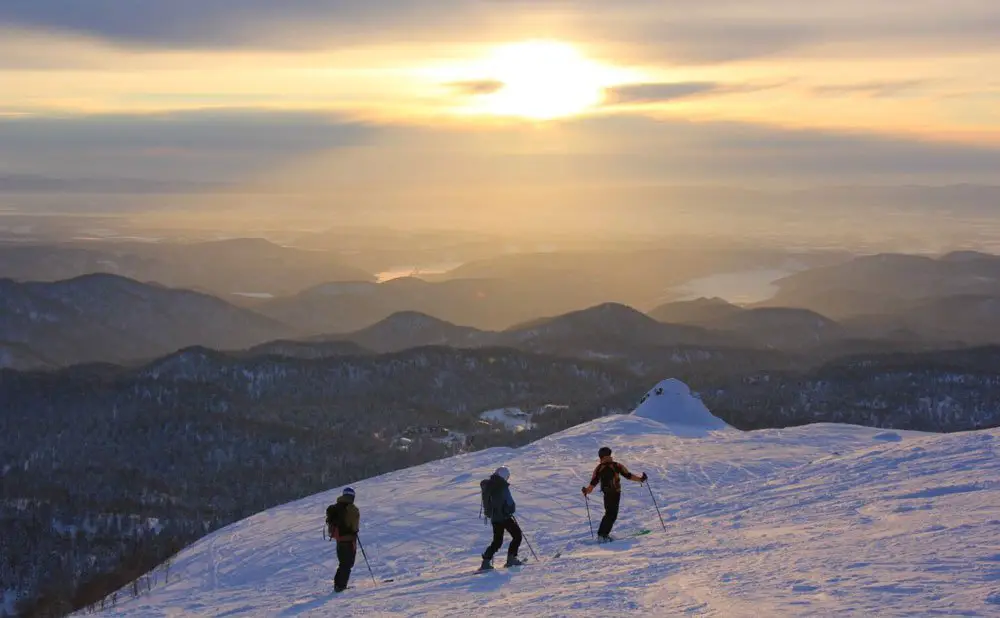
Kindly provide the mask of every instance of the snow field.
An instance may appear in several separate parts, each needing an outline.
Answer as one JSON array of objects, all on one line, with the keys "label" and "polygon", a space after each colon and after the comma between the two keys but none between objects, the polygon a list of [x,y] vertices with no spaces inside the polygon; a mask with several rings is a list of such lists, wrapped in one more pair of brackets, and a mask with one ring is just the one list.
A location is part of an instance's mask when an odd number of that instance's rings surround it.
[{"label": "snow field", "polygon": [[[1000,616],[1000,465],[995,452],[1000,430],[937,435],[828,424],[744,433],[728,427],[685,395],[683,383],[661,383],[670,396],[649,397],[633,415],[605,417],[517,449],[489,449],[354,483],[362,516],[362,540],[379,584],[374,586],[360,552],[348,593],[333,596],[334,547],[322,539],[324,508],[340,494],[339,488],[263,512],[209,535],[180,554],[171,567],[170,582],[105,614],[124,616],[465,616],[481,614],[547,616]],[[520,523],[542,563],[473,575],[491,533],[479,519],[479,481],[500,464],[508,464]],[[591,540],[581,486],[586,484],[604,444],[635,473],[647,472],[668,528],[663,532],[646,488],[626,480],[617,534],[648,527],[654,534],[600,546]],[[595,529],[603,511],[599,492],[590,501]],[[519,554],[534,562],[526,544]],[[494,563],[502,566],[506,543]]]}]

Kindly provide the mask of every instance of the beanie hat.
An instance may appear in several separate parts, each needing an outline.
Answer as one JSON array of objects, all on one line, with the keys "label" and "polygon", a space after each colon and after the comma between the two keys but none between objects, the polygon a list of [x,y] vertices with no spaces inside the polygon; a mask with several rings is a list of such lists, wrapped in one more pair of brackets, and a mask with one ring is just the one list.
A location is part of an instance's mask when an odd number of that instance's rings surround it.
[{"label": "beanie hat", "polygon": [[508,480],[510,476],[510,470],[505,466],[499,466],[494,473],[494,474],[505,480]]},{"label": "beanie hat", "polygon": [[348,487],[343,490],[343,495],[348,496],[355,496],[355,491],[352,487]]}]

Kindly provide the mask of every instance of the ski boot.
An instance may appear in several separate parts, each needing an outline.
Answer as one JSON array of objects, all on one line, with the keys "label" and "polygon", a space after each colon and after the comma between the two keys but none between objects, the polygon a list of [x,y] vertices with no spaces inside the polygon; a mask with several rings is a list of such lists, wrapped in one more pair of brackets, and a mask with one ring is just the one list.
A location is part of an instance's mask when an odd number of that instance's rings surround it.
[{"label": "ski boot", "polygon": [[493,570],[492,559],[487,557],[484,555],[480,557],[482,557],[482,563],[479,571]]},{"label": "ski boot", "polygon": [[526,564],[520,560],[517,556],[512,556],[508,555],[505,567],[506,568],[517,566],[521,566]]}]

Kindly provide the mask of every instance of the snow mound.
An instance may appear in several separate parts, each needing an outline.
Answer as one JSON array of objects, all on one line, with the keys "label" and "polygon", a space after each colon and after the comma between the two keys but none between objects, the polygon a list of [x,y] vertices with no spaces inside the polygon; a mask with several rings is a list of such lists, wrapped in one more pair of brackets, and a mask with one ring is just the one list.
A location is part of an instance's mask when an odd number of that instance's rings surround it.
[{"label": "snow mound", "polygon": [[659,383],[642,398],[639,405],[631,414],[651,420],[667,426],[708,431],[733,429],[727,423],[712,414],[700,399],[694,395],[686,384],[676,379],[668,379]]}]

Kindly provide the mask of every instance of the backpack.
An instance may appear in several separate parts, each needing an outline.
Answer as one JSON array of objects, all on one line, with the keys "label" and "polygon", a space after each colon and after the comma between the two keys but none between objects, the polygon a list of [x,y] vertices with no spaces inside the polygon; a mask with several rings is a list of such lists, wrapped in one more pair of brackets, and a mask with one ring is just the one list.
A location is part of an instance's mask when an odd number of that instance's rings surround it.
[{"label": "backpack", "polygon": [[340,529],[344,527],[343,516],[347,506],[345,503],[337,503],[328,506],[326,510],[326,522],[330,538],[340,541]]},{"label": "backpack", "polygon": [[495,482],[491,478],[481,481],[481,493],[484,517],[491,520],[505,518],[507,514],[506,509],[503,483]]},{"label": "backpack", "polygon": [[602,493],[617,493],[621,491],[619,472],[617,462],[611,462],[599,464],[598,476]]}]

